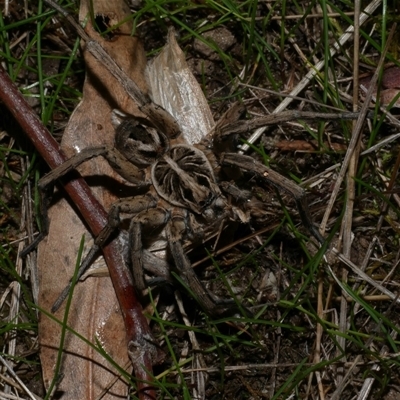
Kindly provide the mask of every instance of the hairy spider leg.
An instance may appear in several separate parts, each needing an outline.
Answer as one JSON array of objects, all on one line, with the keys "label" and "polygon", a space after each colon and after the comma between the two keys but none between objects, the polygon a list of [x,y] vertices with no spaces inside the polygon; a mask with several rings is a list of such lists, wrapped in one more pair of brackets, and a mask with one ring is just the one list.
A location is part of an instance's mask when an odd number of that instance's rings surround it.
[{"label": "hairy spider leg", "polygon": [[324,239],[312,222],[307,201],[305,190],[284,176],[258,162],[252,157],[234,153],[223,153],[221,156],[221,164],[228,166],[237,166],[244,170],[255,173],[260,180],[271,184],[279,190],[284,191],[292,196],[296,202],[299,213],[303,223],[320,244],[324,244]]},{"label": "hairy spider leg", "polygon": [[[138,214],[143,211],[155,207],[157,203],[153,196],[149,194],[138,196],[130,197],[119,200],[112,204],[109,213],[107,224],[96,238],[92,247],[81,263],[77,275],[77,282],[81,278],[91,265],[101,249],[106,243],[110,237],[120,225],[120,213],[134,213]],[[63,303],[66,298],[67,297],[72,284],[72,279],[61,293],[53,305],[51,310],[53,313],[57,311]],[[149,257],[145,257],[145,262],[149,262]]]}]

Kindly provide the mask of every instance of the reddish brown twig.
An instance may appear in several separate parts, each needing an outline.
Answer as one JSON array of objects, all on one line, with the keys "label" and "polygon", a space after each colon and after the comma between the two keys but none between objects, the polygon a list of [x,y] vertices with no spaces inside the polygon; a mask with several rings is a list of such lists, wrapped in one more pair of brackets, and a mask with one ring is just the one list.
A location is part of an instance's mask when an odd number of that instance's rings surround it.
[{"label": "reddish brown twig", "polygon": [[[146,320],[143,315],[141,306],[136,296],[129,271],[127,269],[120,251],[115,240],[104,246],[103,251],[109,270],[111,278],[122,312],[126,328],[128,340],[128,348],[133,364],[134,371],[138,382],[139,398],[144,400],[155,399],[154,389],[148,384],[152,379],[151,375],[152,365],[157,361],[159,354],[152,341],[152,336]],[[66,161],[66,157],[47,129],[43,125],[0,65],[0,99],[10,111],[34,145],[38,152],[52,169]],[[93,235],[97,236],[107,223],[107,214],[103,207],[94,196],[83,178],[79,177],[64,184],[64,188],[88,225]]]}]

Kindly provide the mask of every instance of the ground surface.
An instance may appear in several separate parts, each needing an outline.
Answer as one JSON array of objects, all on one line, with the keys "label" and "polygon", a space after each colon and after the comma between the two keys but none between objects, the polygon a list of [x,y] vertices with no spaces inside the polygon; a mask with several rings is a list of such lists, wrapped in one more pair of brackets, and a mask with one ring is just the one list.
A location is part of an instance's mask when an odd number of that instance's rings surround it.
[{"label": "ground surface", "polygon": [[[265,188],[255,190],[251,177],[246,176],[239,185],[253,193],[254,209],[260,209],[247,224],[231,226],[220,242],[218,255],[197,266],[197,272],[210,290],[224,298],[235,295],[254,312],[254,318],[220,321],[209,318],[186,294],[182,294],[191,329],[184,323],[171,292],[164,292],[159,302],[159,316],[152,321],[152,329],[168,357],[154,371],[161,383],[160,398],[251,399],[348,399],[357,398],[363,390],[371,390],[368,399],[400,399],[398,349],[399,307],[390,294],[398,292],[399,206],[397,172],[399,163],[397,140],[392,140],[366,154],[361,153],[398,132],[397,109],[391,109],[393,119],[384,118],[383,111],[371,104],[370,110],[375,112],[363,125],[356,151],[325,224],[323,235],[328,241],[320,251],[298,217],[296,206],[290,197]],[[352,111],[353,81],[353,39],[344,44],[335,57],[329,57],[329,50],[353,20],[353,5],[345,2],[283,4],[279,2],[154,2],[146,1],[132,7],[136,28],[150,58],[162,47],[169,26],[174,26],[179,34],[179,43],[210,104],[216,121],[236,101],[245,102],[248,119],[271,113],[321,59],[327,59],[326,64],[287,107],[292,110],[333,112],[328,106]],[[16,253],[23,247],[18,241],[33,222],[25,223],[26,210],[32,196],[26,185],[34,182],[46,169],[3,106],[0,115],[0,233],[2,240],[0,298],[2,353],[17,374],[36,395],[44,397],[37,346],[37,316],[33,306],[29,271]],[[48,126],[58,138],[78,100],[84,77],[83,61],[78,55],[66,77],[62,75],[76,37],[74,31],[65,23],[66,35],[60,34],[58,18],[38,28],[37,21],[45,21],[49,11],[40,11],[32,4],[25,11],[21,4],[11,3],[7,14],[3,3],[0,37],[1,62]],[[318,121],[292,123],[270,128],[248,153],[306,187],[313,222],[320,227],[350,144],[352,121],[322,122]],[[392,8],[384,16],[379,7],[362,27],[360,38],[359,71],[364,87],[376,69],[396,11]],[[386,58],[382,103],[386,106],[397,93],[399,70],[394,67],[399,38],[395,35]],[[208,243],[189,254],[193,263],[202,260],[214,243]],[[357,267],[351,269],[332,252],[322,253],[334,247]],[[1,378],[2,397],[11,398],[10,384]],[[361,110],[366,94],[360,89],[356,108]],[[41,69],[38,73],[38,40],[43,54]],[[374,286],[375,281],[390,291],[389,296]],[[359,271],[360,267],[373,281],[367,283]],[[195,343],[188,331],[195,331]]]}]

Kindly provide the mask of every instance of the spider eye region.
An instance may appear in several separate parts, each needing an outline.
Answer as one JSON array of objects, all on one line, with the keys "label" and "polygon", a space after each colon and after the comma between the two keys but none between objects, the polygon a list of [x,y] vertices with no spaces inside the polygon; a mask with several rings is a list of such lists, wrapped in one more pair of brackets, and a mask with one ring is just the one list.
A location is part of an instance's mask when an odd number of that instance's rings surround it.
[{"label": "spider eye region", "polygon": [[173,147],[160,159],[153,165],[151,173],[152,177],[152,182],[158,194],[170,204],[186,208],[197,214],[201,214],[220,194],[210,163],[202,152],[192,146],[186,145],[178,145]]}]

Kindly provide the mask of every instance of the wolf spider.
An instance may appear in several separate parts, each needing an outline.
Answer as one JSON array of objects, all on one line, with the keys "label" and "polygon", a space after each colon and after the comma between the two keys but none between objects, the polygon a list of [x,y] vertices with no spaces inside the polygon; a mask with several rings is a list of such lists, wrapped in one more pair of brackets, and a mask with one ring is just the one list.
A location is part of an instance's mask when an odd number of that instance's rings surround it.
[{"label": "wolf spider", "polygon": [[[109,221],[95,241],[95,245],[83,262],[77,277],[79,278],[92,261],[94,256],[120,224],[120,213],[132,214],[129,230],[129,254],[135,286],[140,295],[148,286],[144,277],[145,259],[148,251],[144,249],[142,230],[158,231],[159,235],[166,243],[167,249],[179,276],[202,307],[210,314],[216,316],[236,313],[239,309],[232,300],[223,300],[218,298],[205,288],[194,271],[184,249],[184,242],[195,243],[219,231],[226,220],[247,222],[245,209],[249,194],[223,178],[223,169],[233,170],[237,175],[244,171],[252,173],[259,184],[272,184],[278,189],[286,191],[295,199],[302,221],[318,241],[322,243],[322,238],[312,223],[309,213],[304,190],[291,181],[248,156],[222,151],[227,148],[226,142],[230,142],[230,134],[217,129],[206,137],[200,144],[189,145],[180,133],[177,137],[169,137],[153,127],[144,125],[137,119],[114,110],[112,120],[116,130],[114,147],[103,146],[85,149],[45,176],[40,182],[41,189],[50,187],[53,182],[88,159],[102,155],[119,175],[146,193],[116,201],[109,210]],[[68,286],[53,307],[53,312],[59,307],[68,293]],[[239,307],[245,314],[252,314],[243,307]]]}]

